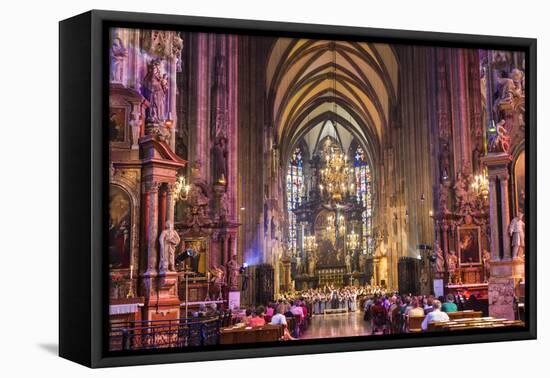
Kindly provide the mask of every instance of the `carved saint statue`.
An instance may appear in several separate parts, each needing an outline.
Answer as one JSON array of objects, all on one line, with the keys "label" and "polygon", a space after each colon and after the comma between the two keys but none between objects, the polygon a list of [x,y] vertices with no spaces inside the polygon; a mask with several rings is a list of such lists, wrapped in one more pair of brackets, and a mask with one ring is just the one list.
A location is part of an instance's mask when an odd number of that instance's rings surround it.
[{"label": "carved saint statue", "polygon": [[214,162],[214,180],[218,182],[226,180],[227,176],[227,159],[228,155],[227,146],[227,141],[225,137],[221,137],[217,139],[216,143],[213,148]]},{"label": "carved saint statue", "polygon": [[124,47],[123,42],[121,38],[117,36],[113,38],[113,39],[110,51],[111,62],[110,69],[110,81],[117,83],[122,83],[123,79],[124,60],[128,57],[128,50]]},{"label": "carved saint statue", "polygon": [[506,122],[504,118],[496,124],[496,134],[492,136],[489,142],[489,151],[498,153],[501,152],[508,152],[510,145],[510,137],[505,126]]},{"label": "carved saint statue", "polygon": [[435,269],[437,273],[443,273],[444,271],[444,256],[441,247],[438,247],[436,251],[436,256]]},{"label": "carved saint statue", "polygon": [[498,91],[498,96],[495,102],[495,110],[505,107],[513,106],[514,102],[524,97],[524,74],[520,69],[514,68],[508,75],[508,77],[502,77],[497,79]]},{"label": "carved saint statue", "polygon": [[312,276],[315,274],[316,258],[315,254],[314,252],[310,252],[308,255],[307,260],[308,258],[308,274]]},{"label": "carved saint statue", "polygon": [[212,296],[215,300],[219,300],[223,299],[223,293],[222,289],[225,284],[225,274],[224,270],[219,267],[211,269],[210,274],[211,272],[211,281],[212,285],[211,289],[213,294]]},{"label": "carved saint statue", "polygon": [[455,279],[456,271],[458,263],[458,257],[457,257],[455,252],[451,250],[448,255],[447,258],[447,267],[449,274],[449,279],[450,283],[454,283]]},{"label": "carved saint statue", "polygon": [[219,217],[221,221],[226,220],[229,213],[229,205],[228,201],[227,194],[226,192],[223,192],[220,197],[219,212]]},{"label": "carved saint statue", "polygon": [[174,230],[172,222],[168,221],[166,223],[166,229],[162,231],[159,237],[160,249],[160,269],[161,273],[169,271],[175,271],[175,265],[174,261],[175,255],[175,251],[177,246],[180,242],[180,238],[177,232]]},{"label": "carved saint statue", "polygon": [[240,268],[235,255],[233,255],[230,260],[226,263],[226,269],[228,276],[228,282],[229,290],[234,291],[238,290],[238,282],[239,268]]},{"label": "carved saint statue", "polygon": [[144,96],[149,102],[148,115],[148,119],[155,122],[161,122],[165,120],[166,102],[166,97],[168,86],[168,78],[166,74],[161,74],[161,64],[159,60],[153,60],[148,64],[147,73],[143,81]]},{"label": "carved saint statue", "polygon": [[352,271],[352,258],[351,253],[347,253],[345,257],[345,260],[346,270],[349,273],[353,272]]},{"label": "carved saint statue", "polygon": [[459,207],[462,207],[465,202],[466,202],[467,198],[466,180],[464,178],[461,172],[459,172],[458,176],[455,183],[454,187],[453,187],[455,191],[456,202]]},{"label": "carved saint statue", "polygon": [[524,258],[524,245],[525,247],[524,238],[524,230],[525,224],[523,221],[523,214],[520,212],[518,212],[517,217],[513,218],[509,225],[508,230],[509,234],[512,239],[512,257],[515,259],[520,258]]}]

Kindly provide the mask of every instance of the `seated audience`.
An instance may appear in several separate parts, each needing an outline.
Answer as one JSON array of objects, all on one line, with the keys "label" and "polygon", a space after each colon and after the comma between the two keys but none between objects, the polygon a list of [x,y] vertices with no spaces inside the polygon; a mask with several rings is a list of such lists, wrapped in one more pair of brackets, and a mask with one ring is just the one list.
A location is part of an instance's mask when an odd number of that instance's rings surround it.
[{"label": "seated audience", "polygon": [[454,297],[452,294],[448,294],[446,298],[447,298],[446,302],[443,303],[441,309],[441,310],[446,313],[455,312],[459,311],[457,306],[454,302]]},{"label": "seated audience", "polygon": [[422,331],[426,331],[430,322],[432,322],[449,321],[449,317],[446,313],[441,311],[442,303],[438,300],[434,300],[433,303],[433,311],[432,311],[428,314],[426,316],[421,325]]},{"label": "seated audience", "polygon": [[426,299],[426,303],[424,306],[424,314],[426,315],[429,313],[433,311],[433,304],[434,298],[431,296],[430,296]]},{"label": "seated audience", "polygon": [[264,318],[265,309],[261,306],[259,306],[256,310],[254,314],[250,319],[248,323],[248,326],[253,327],[265,326],[266,322]]},{"label": "seated audience", "polygon": [[243,317],[241,317],[240,322],[246,324],[248,324],[252,316],[252,310],[249,308],[247,308],[245,312],[245,316]]},{"label": "seated audience", "polygon": [[418,299],[419,298],[414,298],[411,302],[411,307],[406,311],[405,315],[409,317],[424,316],[424,311],[420,306]]},{"label": "seated audience", "polygon": [[272,318],[270,324],[275,325],[281,324],[286,326],[287,322],[286,320],[286,316],[282,313],[283,309],[282,305],[276,306],[275,313]]}]

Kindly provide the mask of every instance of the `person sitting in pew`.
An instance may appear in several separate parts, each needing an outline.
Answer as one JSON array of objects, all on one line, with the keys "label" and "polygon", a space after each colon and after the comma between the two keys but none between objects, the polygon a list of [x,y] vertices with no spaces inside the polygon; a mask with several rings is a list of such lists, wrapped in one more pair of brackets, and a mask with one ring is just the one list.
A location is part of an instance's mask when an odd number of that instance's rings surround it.
[{"label": "person sitting in pew", "polygon": [[266,323],[264,316],[265,311],[263,307],[259,306],[255,311],[253,315],[250,319],[247,325],[251,327],[255,327],[264,326]]},{"label": "person sitting in pew", "polygon": [[442,306],[441,310],[446,313],[455,312],[459,311],[457,306],[454,302],[454,296],[451,294],[449,294],[448,293],[446,302],[443,303]]},{"label": "person sitting in pew", "polygon": [[288,331],[286,316],[283,314],[284,308],[282,305],[280,305],[276,307],[275,312],[275,316],[274,314],[272,318],[270,324],[275,325],[283,325],[284,328],[282,340],[291,340],[295,339],[290,335],[289,329]]},{"label": "person sitting in pew", "polygon": [[441,311],[442,303],[438,300],[434,300],[432,306],[433,306],[433,310],[425,316],[425,317],[421,325],[422,330],[425,331],[428,329],[428,325],[430,322],[434,322],[449,321],[449,317],[446,313]]}]

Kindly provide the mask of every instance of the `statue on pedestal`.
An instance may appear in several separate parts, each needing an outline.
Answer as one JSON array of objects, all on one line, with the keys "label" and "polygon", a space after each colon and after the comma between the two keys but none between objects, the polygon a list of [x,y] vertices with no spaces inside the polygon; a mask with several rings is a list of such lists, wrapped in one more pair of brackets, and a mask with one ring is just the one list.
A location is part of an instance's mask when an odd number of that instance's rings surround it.
[{"label": "statue on pedestal", "polygon": [[447,268],[449,275],[449,283],[455,283],[456,279],[456,271],[458,263],[458,257],[457,257],[455,252],[451,250],[448,255],[447,258]]},{"label": "statue on pedestal", "polygon": [[219,300],[223,299],[223,293],[222,289],[225,284],[225,274],[224,270],[219,267],[216,267],[210,270],[211,276],[212,290],[212,294],[214,294],[210,297],[216,299],[214,300]]},{"label": "statue on pedestal", "polygon": [[238,282],[239,268],[240,268],[235,255],[233,255],[230,260],[226,263],[226,270],[228,274],[228,282],[229,290],[232,291],[237,291],[238,289]]},{"label": "statue on pedestal", "polygon": [[435,265],[435,269],[437,273],[442,274],[444,271],[444,256],[441,247],[438,247],[436,251],[436,258]]},{"label": "statue on pedestal", "polygon": [[312,252],[309,252],[307,257],[308,263],[308,274],[312,277],[315,273],[316,259],[315,252],[311,251]]},{"label": "statue on pedestal", "polygon": [[175,271],[175,251],[177,246],[180,242],[180,238],[177,232],[174,230],[172,222],[168,221],[166,223],[166,229],[162,231],[159,237],[160,249],[160,272],[164,273],[168,271]]},{"label": "statue on pedestal", "polygon": [[165,120],[166,100],[166,95],[168,87],[168,78],[166,74],[161,74],[161,64],[159,60],[153,60],[148,64],[146,77],[143,79],[144,97],[149,101],[148,116],[148,121],[153,122],[161,122]]},{"label": "statue on pedestal", "polygon": [[222,136],[217,138],[216,142],[213,148],[214,168],[214,181],[221,183],[225,183],[227,176],[227,159],[228,155],[227,146],[227,142],[226,137]]},{"label": "statue on pedestal", "polygon": [[128,55],[128,49],[124,47],[122,39],[116,35],[113,39],[110,51],[111,58],[110,73],[110,81],[116,83],[122,83],[123,77],[124,62]]},{"label": "statue on pedestal", "polygon": [[351,253],[346,253],[345,259],[346,271],[347,273],[351,273],[352,271],[352,260]]},{"label": "statue on pedestal", "polygon": [[523,221],[523,214],[520,212],[518,212],[517,217],[513,218],[509,225],[508,230],[509,234],[512,239],[512,258],[515,259],[520,258],[520,259],[524,258],[524,245],[525,247],[524,236],[525,238],[524,231],[525,224]]},{"label": "statue on pedestal", "polygon": [[489,142],[489,152],[500,153],[502,152],[507,153],[510,147],[510,136],[507,136],[508,132],[505,126],[506,122],[504,118],[496,124],[496,135],[492,136]]}]

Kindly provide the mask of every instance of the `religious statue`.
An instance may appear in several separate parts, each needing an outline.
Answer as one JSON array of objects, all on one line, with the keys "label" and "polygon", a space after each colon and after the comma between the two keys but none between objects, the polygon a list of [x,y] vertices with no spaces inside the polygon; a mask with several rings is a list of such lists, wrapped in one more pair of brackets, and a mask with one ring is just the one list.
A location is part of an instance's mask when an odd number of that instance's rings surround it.
[{"label": "religious statue", "polygon": [[444,256],[441,247],[437,247],[436,254],[435,269],[437,273],[443,273],[444,271]]},{"label": "religious statue", "polygon": [[523,220],[523,214],[520,212],[518,212],[517,216],[513,218],[509,225],[508,230],[509,234],[512,239],[512,258],[515,259],[519,258],[522,259],[524,258],[524,245],[525,247],[524,239],[525,235],[524,230],[525,224]]},{"label": "religious statue", "polygon": [[308,274],[312,276],[315,274],[316,258],[315,254],[313,251],[308,254]]},{"label": "religious statue", "polygon": [[162,231],[159,237],[160,249],[160,272],[164,273],[168,271],[175,271],[175,251],[177,246],[180,242],[180,238],[178,234],[174,229],[171,221],[166,221],[166,229]]},{"label": "religious statue", "polygon": [[468,193],[467,194],[466,181],[461,172],[459,172],[454,187],[456,202],[458,206],[458,207],[462,207],[465,202],[466,202]]},{"label": "religious statue", "polygon": [[483,250],[483,262],[485,277],[485,281],[487,282],[489,278],[490,274],[490,269],[491,253],[487,250]]},{"label": "religious statue", "polygon": [[165,120],[166,100],[168,85],[168,78],[166,74],[161,74],[161,62],[158,60],[153,60],[148,64],[147,73],[142,84],[144,91],[144,97],[149,101],[148,116],[148,120],[155,122],[161,122]]},{"label": "religious statue", "polygon": [[498,96],[495,102],[495,110],[497,110],[508,107],[513,107],[515,102],[524,98],[524,73],[515,67],[508,75],[508,77],[502,77],[497,79],[498,91]]},{"label": "religious statue", "polygon": [[232,291],[237,291],[238,289],[238,280],[239,268],[240,268],[235,255],[233,255],[230,260],[226,263],[226,269],[228,276],[228,282],[229,290]]},{"label": "religious statue", "polygon": [[296,259],[296,272],[299,276],[302,272],[302,268],[303,270],[302,264],[302,260],[301,256],[297,256]]},{"label": "religious statue", "polygon": [[227,141],[225,137],[219,137],[216,142],[213,148],[214,166],[214,180],[219,183],[223,183],[226,179],[227,175],[227,160],[228,156],[227,145]]},{"label": "religious statue", "polygon": [[455,252],[451,250],[448,255],[447,258],[447,269],[449,273],[449,282],[454,284],[455,280],[455,276],[458,263],[458,257],[457,257]]},{"label": "religious statue", "polygon": [[212,297],[216,300],[223,300],[223,287],[225,284],[225,274],[224,270],[219,267],[214,267],[216,268],[211,269],[210,274],[212,286],[211,286],[213,293]]},{"label": "religious statue", "polygon": [[352,260],[351,253],[346,253],[345,259],[346,271],[349,273],[353,272],[352,271]]},{"label": "religious statue", "polygon": [[110,51],[111,60],[110,71],[110,81],[117,83],[122,83],[123,79],[124,60],[128,57],[128,49],[124,47],[122,39],[117,36],[113,38],[112,45]]},{"label": "religious statue", "polygon": [[227,196],[226,192],[223,192],[220,197],[219,212],[219,218],[221,221],[225,221],[228,215],[229,211],[229,205]]},{"label": "religious statue", "polygon": [[504,118],[496,124],[496,134],[492,135],[489,142],[489,151],[491,152],[498,153],[503,152],[507,153],[509,149],[510,145],[510,137],[507,130],[505,126],[506,122]]},{"label": "religious statue", "polygon": [[449,144],[445,142],[442,146],[440,154],[440,163],[441,179],[444,181],[448,180],[450,175],[450,155]]}]

